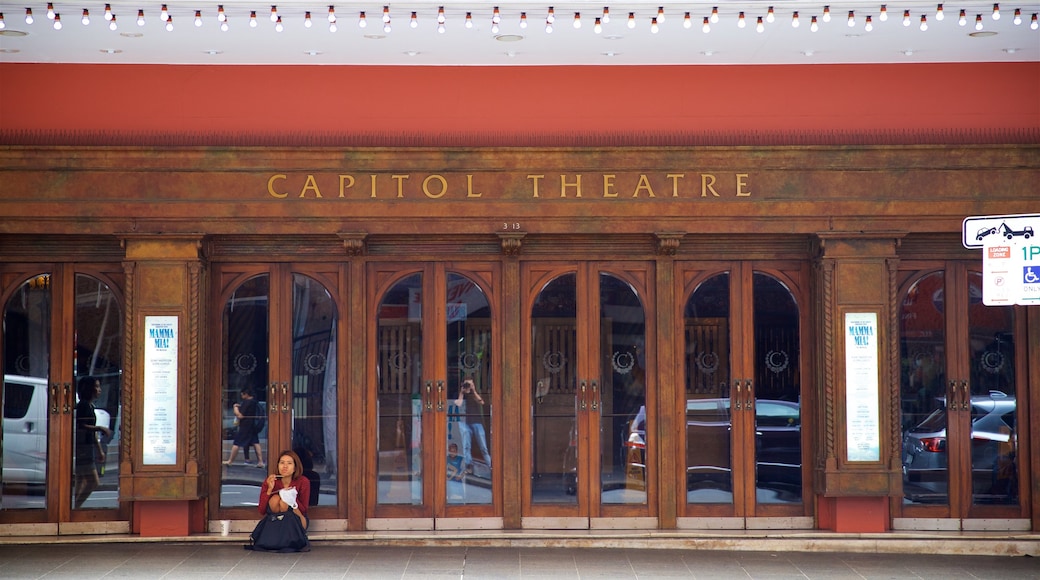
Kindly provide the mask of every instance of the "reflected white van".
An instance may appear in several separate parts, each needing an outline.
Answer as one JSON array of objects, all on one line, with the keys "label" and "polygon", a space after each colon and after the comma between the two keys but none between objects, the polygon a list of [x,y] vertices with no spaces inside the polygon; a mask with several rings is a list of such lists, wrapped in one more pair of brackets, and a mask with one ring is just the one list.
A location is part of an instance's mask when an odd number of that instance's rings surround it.
[{"label": "reflected white van", "polygon": [[4,484],[44,485],[46,476],[47,436],[47,378],[10,375],[4,375],[3,410],[2,473]]},{"label": "reflected white van", "polygon": [[[2,485],[42,485],[46,484],[48,419],[47,398],[47,378],[15,375],[4,375],[3,406],[3,437],[0,452],[2,456]],[[102,409],[95,409],[96,424],[109,426],[110,414]]]}]

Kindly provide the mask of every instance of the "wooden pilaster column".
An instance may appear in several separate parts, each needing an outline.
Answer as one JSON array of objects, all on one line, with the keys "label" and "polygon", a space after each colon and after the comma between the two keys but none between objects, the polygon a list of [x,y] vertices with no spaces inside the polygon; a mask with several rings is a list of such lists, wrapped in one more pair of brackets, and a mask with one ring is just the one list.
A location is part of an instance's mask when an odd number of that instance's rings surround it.
[{"label": "wooden pilaster column", "polygon": [[[894,232],[829,232],[819,235],[818,254],[814,267],[815,316],[817,356],[815,383],[816,419],[814,477],[818,519],[821,528],[844,532],[866,532],[885,531],[890,527],[889,498],[901,493],[899,413],[898,340],[895,276],[897,262],[896,249],[902,234]],[[876,336],[868,337],[877,347],[877,416],[876,435],[880,447],[876,460],[850,459],[849,429],[871,429],[863,417],[848,417],[847,408],[850,394],[856,385],[847,385],[846,335],[853,330],[845,328],[847,315],[858,316],[863,314],[876,316]]]},{"label": "wooden pilaster column", "polygon": [[[527,436],[521,436],[522,416],[525,411],[521,411],[522,399],[520,341],[514,339],[521,336],[522,302],[520,267],[519,259],[525,234],[521,232],[499,234],[503,254],[502,263],[501,333],[502,355],[501,405],[503,409],[501,427],[502,432],[495,438],[501,443],[501,458],[519,458],[523,456],[523,441],[527,440]],[[516,460],[497,460],[495,470],[506,470],[500,473],[502,484],[503,528],[508,529],[520,529],[522,525],[522,461]]]},{"label": "wooden pilaster column", "polygon": [[[685,433],[685,419],[678,426],[674,404],[680,397],[685,398],[685,389],[679,385],[676,357],[677,329],[675,318],[675,257],[684,233],[657,233],[656,284],[656,338],[655,343],[657,376],[656,383],[656,441],[673,441],[678,433]],[[654,480],[646,482],[655,484],[659,492],[657,505],[658,527],[662,529],[677,529],[678,506],[680,501],[685,501],[685,493],[680,500],[679,490],[685,490],[685,458],[675,452],[676,446],[656,445],[658,468]],[[671,474],[683,472],[682,482],[675,481]]]},{"label": "wooden pilaster column", "polygon": [[[144,536],[181,535],[203,531],[204,521],[203,489],[205,451],[202,447],[205,404],[200,392],[203,381],[200,355],[203,327],[204,269],[200,253],[202,234],[128,234],[122,236],[125,248],[126,300],[126,333],[124,374],[125,412],[121,435],[124,451],[120,468],[120,500],[134,502],[132,530]],[[156,396],[149,382],[159,380],[145,375],[145,345],[148,338],[146,323],[151,316],[176,318],[176,386],[173,400],[147,401],[148,396]],[[156,413],[176,412],[176,418],[170,426],[154,416],[145,416],[146,407]],[[169,459],[155,460],[155,453],[163,445],[174,447]]]}]

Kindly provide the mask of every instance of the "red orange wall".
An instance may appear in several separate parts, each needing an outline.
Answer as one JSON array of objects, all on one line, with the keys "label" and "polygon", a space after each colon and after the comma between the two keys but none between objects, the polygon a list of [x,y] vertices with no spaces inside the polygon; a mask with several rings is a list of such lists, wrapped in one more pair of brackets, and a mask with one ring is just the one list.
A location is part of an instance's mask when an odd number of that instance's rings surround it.
[{"label": "red orange wall", "polygon": [[545,134],[636,133],[863,132],[1028,130],[1034,135],[1040,130],[1040,63],[1000,63],[756,66],[443,67],[104,65],[40,64],[0,64],[0,132],[33,132],[304,133]]}]

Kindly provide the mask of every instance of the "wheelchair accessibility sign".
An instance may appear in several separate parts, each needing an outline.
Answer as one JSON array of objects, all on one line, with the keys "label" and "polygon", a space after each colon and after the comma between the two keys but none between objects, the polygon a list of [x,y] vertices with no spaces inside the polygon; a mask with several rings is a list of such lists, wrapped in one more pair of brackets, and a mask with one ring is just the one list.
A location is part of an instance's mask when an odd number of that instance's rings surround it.
[{"label": "wheelchair accessibility sign", "polygon": [[1012,305],[1040,305],[1040,242],[1033,242],[1022,240],[986,240],[983,251],[983,303],[989,306]]}]

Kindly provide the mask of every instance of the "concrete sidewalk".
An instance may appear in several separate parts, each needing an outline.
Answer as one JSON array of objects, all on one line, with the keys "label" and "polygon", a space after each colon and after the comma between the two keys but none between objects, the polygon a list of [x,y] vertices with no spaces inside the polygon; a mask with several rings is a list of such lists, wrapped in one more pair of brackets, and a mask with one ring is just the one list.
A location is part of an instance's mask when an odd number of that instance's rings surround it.
[{"label": "concrete sidewalk", "polygon": [[367,543],[328,541],[315,542],[311,552],[286,554],[259,553],[243,550],[241,542],[99,542],[8,544],[0,545],[0,579],[73,579],[130,578],[151,580],[261,578],[265,579],[322,580],[342,578],[375,579],[547,579],[558,580],[592,578],[636,579],[640,578],[767,579],[943,579],[1040,580],[1040,559],[1027,556],[984,556],[826,552],[729,551],[689,549],[590,548],[435,546],[378,546]]}]

